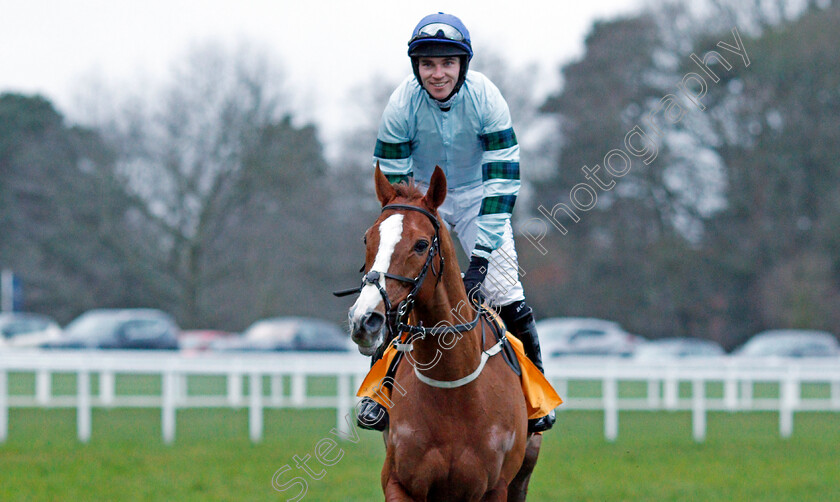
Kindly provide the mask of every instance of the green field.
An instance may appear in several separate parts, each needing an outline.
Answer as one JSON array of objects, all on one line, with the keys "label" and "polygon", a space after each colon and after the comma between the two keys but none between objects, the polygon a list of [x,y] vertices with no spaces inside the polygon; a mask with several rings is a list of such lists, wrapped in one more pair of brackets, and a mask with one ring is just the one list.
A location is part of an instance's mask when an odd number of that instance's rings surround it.
[{"label": "green field", "polygon": [[[315,444],[335,426],[334,411],[266,411],[265,440],[257,445],[248,441],[247,410],[179,410],[176,444],[165,446],[160,440],[160,410],[140,409],[95,410],[92,440],[86,445],[75,441],[75,412],[71,409],[55,410],[27,409],[11,411],[8,442],[0,448],[0,468],[2,500],[284,500],[297,490],[280,493],[272,489],[271,476],[287,463],[294,468],[293,456],[312,455]],[[801,413],[796,416],[797,425],[793,438],[779,439],[775,413],[710,414],[707,441],[697,445],[691,440],[689,413],[622,412],[621,433],[615,444],[603,441],[601,413],[595,412],[569,412],[559,414],[557,428],[547,435],[531,487],[531,500],[761,500],[820,501],[840,499],[840,421],[835,413]],[[306,501],[381,500],[377,477],[384,456],[379,434],[363,431],[359,443],[341,442],[344,455],[336,465],[324,468],[314,460],[309,463],[321,480],[309,480]],[[280,484],[304,473],[295,469],[285,473]]]},{"label": "green field", "polygon": [[[279,478],[280,484],[300,475],[309,481],[305,501],[365,501],[382,500],[378,477],[384,455],[380,434],[361,430],[359,442],[340,442],[341,460],[326,468],[313,459],[308,464],[322,479],[314,480],[295,467],[293,456],[313,456],[315,446],[335,425],[334,410],[265,410],[264,441],[254,445],[248,439],[248,409],[178,410],[176,443],[168,446],[161,442],[160,409],[94,409],[92,440],[86,444],[77,443],[75,410],[27,408],[10,411],[8,440],[0,446],[0,500],[286,500],[298,492],[295,487],[282,494],[272,488],[272,475],[287,464],[293,467]],[[783,441],[778,435],[778,413],[709,413],[706,441],[699,445],[691,439],[691,418],[688,412],[620,412],[619,440],[611,444],[603,438],[603,415],[599,412],[569,411],[559,413],[556,428],[546,434],[539,462],[532,481],[529,500],[657,501],[668,500],[711,501],[840,500],[840,413],[796,413],[793,437]],[[117,394],[143,387],[152,395],[160,388],[156,378],[128,383],[117,378]],[[34,389],[27,375],[10,378],[11,394],[28,394]],[[73,393],[74,379],[68,375],[54,380],[53,393]],[[224,381],[207,380],[189,387],[214,388],[224,393]],[[310,386],[312,393],[335,392],[328,381]]]}]

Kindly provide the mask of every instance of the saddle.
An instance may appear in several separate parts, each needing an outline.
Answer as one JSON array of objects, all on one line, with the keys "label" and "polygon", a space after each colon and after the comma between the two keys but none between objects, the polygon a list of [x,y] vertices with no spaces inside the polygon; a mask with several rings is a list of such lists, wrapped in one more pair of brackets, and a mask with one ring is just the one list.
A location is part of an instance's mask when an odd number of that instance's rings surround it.
[{"label": "saddle", "polygon": [[[482,310],[482,341],[484,341],[484,326],[488,326],[497,343],[501,342],[501,354],[508,366],[520,379],[521,386],[526,402],[529,419],[543,417],[563,402],[546,378],[525,354],[522,342],[506,330],[499,316],[492,309],[486,308]],[[394,344],[388,343],[383,356],[374,364],[355,395],[372,399],[387,409],[393,406],[391,395],[397,369],[403,358],[403,352],[396,350]],[[406,338],[404,333],[400,338]]]}]

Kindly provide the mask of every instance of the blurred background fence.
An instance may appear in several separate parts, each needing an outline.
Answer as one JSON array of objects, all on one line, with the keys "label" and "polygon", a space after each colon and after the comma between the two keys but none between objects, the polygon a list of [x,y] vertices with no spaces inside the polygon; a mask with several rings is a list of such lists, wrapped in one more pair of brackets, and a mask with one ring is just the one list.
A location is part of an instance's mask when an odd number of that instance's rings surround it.
[{"label": "blurred background fence", "polygon": [[[160,408],[162,440],[167,444],[175,440],[177,410],[188,408],[248,408],[250,439],[258,443],[263,437],[263,413],[266,408],[335,408],[337,430],[348,433],[354,422],[355,392],[368,369],[367,360],[355,354],[264,354],[204,354],[191,356],[173,352],[108,351],[20,351],[0,354],[0,442],[9,436],[9,415],[11,408],[76,408],[78,440],[88,442],[95,424],[91,411],[96,408]],[[604,436],[609,441],[617,439],[619,431],[619,411],[691,411],[691,436],[698,442],[705,440],[708,412],[766,411],[779,413],[779,432],[782,437],[792,436],[795,412],[811,411],[840,412],[840,360],[831,358],[767,361],[727,357],[674,361],[658,364],[633,359],[569,357],[548,361],[545,372],[565,401],[558,411],[581,409],[600,410],[604,413]]]}]

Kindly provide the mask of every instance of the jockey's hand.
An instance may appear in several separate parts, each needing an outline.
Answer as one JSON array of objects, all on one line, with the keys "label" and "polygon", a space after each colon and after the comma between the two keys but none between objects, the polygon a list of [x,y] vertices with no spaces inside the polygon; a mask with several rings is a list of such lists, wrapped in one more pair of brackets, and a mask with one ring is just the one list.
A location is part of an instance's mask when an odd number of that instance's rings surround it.
[{"label": "jockey's hand", "polygon": [[489,264],[489,260],[472,254],[469,266],[464,275],[463,280],[467,293],[468,297],[473,305],[479,306],[484,299],[480,291],[480,287],[486,276]]}]

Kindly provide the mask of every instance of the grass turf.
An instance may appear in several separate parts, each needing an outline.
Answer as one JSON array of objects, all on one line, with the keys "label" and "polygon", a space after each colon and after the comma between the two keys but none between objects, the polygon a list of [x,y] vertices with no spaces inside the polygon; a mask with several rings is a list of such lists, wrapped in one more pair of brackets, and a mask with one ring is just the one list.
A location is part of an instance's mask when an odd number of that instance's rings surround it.
[{"label": "grass turf", "polygon": [[[0,498],[7,500],[289,500],[301,491],[298,484],[281,493],[272,488],[272,476],[287,464],[291,468],[278,475],[278,487],[298,476],[307,481],[306,501],[369,501],[382,499],[378,478],[384,455],[380,434],[360,430],[359,442],[342,441],[329,457],[343,454],[335,465],[325,467],[312,458],[307,464],[320,479],[315,480],[296,467],[294,457],[314,456],[315,445],[323,438],[334,438],[335,412],[327,410],[266,410],[264,440],[256,445],[249,442],[247,409],[178,410],[176,442],[168,446],[161,442],[159,409],[94,409],[93,434],[88,445],[76,442],[74,409],[13,409],[10,414],[9,437],[0,447]],[[793,437],[783,441],[779,435],[777,413],[709,413],[706,442],[699,444],[692,442],[690,416],[687,412],[621,412],[619,439],[612,444],[603,439],[603,415],[599,412],[572,411],[559,413],[557,426],[546,435],[531,486],[529,501],[579,500],[608,501],[641,500],[680,500],[819,501],[840,499],[840,422],[836,413],[797,413]]]}]

